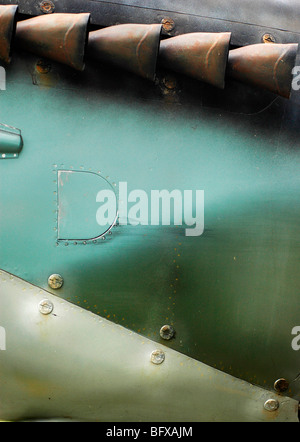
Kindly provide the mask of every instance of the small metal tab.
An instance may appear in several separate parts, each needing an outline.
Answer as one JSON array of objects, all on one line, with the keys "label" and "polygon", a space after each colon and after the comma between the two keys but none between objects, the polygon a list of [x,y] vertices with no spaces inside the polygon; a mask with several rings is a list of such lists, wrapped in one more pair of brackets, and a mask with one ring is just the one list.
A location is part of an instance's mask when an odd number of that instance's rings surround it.
[{"label": "small metal tab", "polygon": [[23,141],[20,130],[0,123],[0,159],[17,158],[19,155],[23,147]]}]

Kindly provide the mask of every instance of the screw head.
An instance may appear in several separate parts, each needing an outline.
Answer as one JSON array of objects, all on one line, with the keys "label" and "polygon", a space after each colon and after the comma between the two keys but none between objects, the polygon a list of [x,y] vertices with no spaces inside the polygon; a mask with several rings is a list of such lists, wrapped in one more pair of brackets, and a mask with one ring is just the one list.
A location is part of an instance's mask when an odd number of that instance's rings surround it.
[{"label": "screw head", "polygon": [[36,68],[36,69],[38,73],[43,74],[48,74],[51,70],[51,64],[47,61],[41,59],[37,61]]},{"label": "screw head", "polygon": [[45,0],[40,3],[40,9],[43,13],[48,14],[50,14],[54,12],[55,8],[55,6],[53,2],[49,0]]},{"label": "screw head", "polygon": [[152,352],[151,357],[151,362],[156,365],[159,365],[163,363],[165,359],[165,353],[161,350],[156,350]]},{"label": "screw head", "polygon": [[51,314],[54,308],[54,307],[53,303],[49,300],[45,299],[40,302],[38,307],[39,307],[40,314],[47,315]]},{"label": "screw head", "polygon": [[162,339],[166,340],[170,340],[174,337],[175,333],[175,331],[173,327],[169,325],[164,325],[160,330],[160,335]]},{"label": "screw head", "polygon": [[169,32],[170,32],[175,29],[175,24],[174,20],[168,17],[165,17],[167,18],[162,19],[161,23],[162,23],[164,31]]},{"label": "screw head", "polygon": [[52,274],[48,279],[48,283],[49,287],[55,290],[57,290],[61,288],[63,286],[64,282],[64,281],[61,275],[57,274]]},{"label": "screw head", "polygon": [[172,75],[167,75],[163,78],[162,82],[164,87],[169,90],[175,90],[178,86],[177,79]]},{"label": "screw head", "polygon": [[279,408],[279,402],[277,400],[273,399],[270,399],[266,401],[264,405],[264,408],[266,411],[273,412],[277,411]]},{"label": "screw head", "polygon": [[286,379],[282,378],[276,381],[274,385],[274,388],[277,392],[282,393],[288,390],[289,388],[289,383]]},{"label": "screw head", "polygon": [[276,40],[274,36],[270,34],[264,34],[262,38],[263,43],[276,43]]}]

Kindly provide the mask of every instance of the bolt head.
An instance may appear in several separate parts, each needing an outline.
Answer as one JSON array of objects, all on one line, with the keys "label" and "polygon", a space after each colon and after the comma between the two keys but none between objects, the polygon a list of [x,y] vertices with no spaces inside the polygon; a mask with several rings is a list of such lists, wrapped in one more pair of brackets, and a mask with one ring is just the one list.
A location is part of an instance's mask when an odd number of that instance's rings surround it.
[{"label": "bolt head", "polygon": [[162,82],[164,87],[169,90],[175,90],[177,87],[177,80],[173,75],[169,74],[163,78]]},{"label": "bolt head", "polygon": [[57,274],[52,274],[48,279],[48,283],[49,287],[55,290],[57,290],[61,288],[63,286],[64,282],[64,281],[61,275]]},{"label": "bolt head", "polygon": [[54,308],[54,307],[53,303],[49,300],[45,299],[46,300],[42,300],[39,304],[39,309],[40,313],[44,315],[48,315],[51,314]]},{"label": "bolt head", "polygon": [[270,34],[264,34],[262,38],[263,43],[267,43],[265,44],[272,43],[276,43],[276,40],[274,36]]},{"label": "bolt head", "polygon": [[279,408],[279,402],[277,400],[273,399],[270,399],[266,401],[264,405],[264,408],[266,411],[273,412],[277,411]]},{"label": "bolt head", "polygon": [[47,61],[41,59],[37,61],[36,68],[36,69],[38,73],[43,74],[48,74],[51,70],[51,64]]},{"label": "bolt head", "polygon": [[173,19],[167,17],[163,19],[162,19],[161,23],[162,23],[164,31],[167,32],[171,32],[175,27],[175,23]]},{"label": "bolt head", "polygon": [[45,14],[50,14],[54,12],[55,10],[55,6],[53,2],[49,0],[45,0],[40,3],[40,10]]},{"label": "bolt head", "polygon": [[159,365],[163,363],[165,359],[165,353],[161,350],[156,350],[152,352],[151,357],[151,362],[156,365]]},{"label": "bolt head", "polygon": [[173,327],[169,325],[164,325],[160,330],[160,335],[162,339],[166,340],[170,340],[174,337],[175,333],[175,331]]}]

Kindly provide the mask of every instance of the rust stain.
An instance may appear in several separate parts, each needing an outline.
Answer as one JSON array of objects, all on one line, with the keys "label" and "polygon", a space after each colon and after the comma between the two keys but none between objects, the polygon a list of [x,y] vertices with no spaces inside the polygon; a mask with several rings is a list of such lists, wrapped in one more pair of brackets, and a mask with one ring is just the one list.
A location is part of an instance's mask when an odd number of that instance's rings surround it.
[{"label": "rust stain", "polygon": [[51,397],[52,394],[60,390],[57,385],[52,383],[47,379],[47,381],[34,378],[22,373],[18,373],[15,378],[15,380],[18,385],[20,390],[24,391],[25,394],[29,397],[38,398]]}]

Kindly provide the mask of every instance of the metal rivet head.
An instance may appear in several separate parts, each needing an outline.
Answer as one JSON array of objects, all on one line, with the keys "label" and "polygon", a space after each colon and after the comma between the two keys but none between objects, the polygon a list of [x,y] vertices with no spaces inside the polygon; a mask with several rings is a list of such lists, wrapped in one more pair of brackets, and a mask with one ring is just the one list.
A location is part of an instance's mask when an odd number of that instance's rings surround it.
[{"label": "metal rivet head", "polygon": [[156,350],[152,352],[151,357],[151,362],[156,365],[159,365],[163,363],[165,359],[165,353],[161,350]]},{"label": "metal rivet head", "polygon": [[64,282],[64,281],[61,275],[57,274],[52,274],[48,279],[48,283],[49,287],[55,290],[57,290],[61,288],[63,286]]},{"label": "metal rivet head", "polygon": [[55,6],[53,2],[49,0],[45,0],[40,3],[40,9],[42,12],[46,14],[50,14],[54,12],[55,10]]},{"label": "metal rivet head", "polygon": [[169,90],[175,90],[177,88],[178,84],[177,85],[177,80],[173,75],[169,74],[164,77],[162,81],[164,87]]},{"label": "metal rivet head", "polygon": [[39,309],[40,313],[44,315],[48,315],[51,314],[54,308],[54,306],[52,302],[46,299],[39,303]]},{"label": "metal rivet head", "polygon": [[265,410],[271,412],[277,411],[279,408],[279,402],[277,400],[273,399],[270,399],[265,402],[264,407]]},{"label": "metal rivet head", "polygon": [[51,64],[47,61],[41,59],[37,61],[36,68],[36,69],[38,73],[43,74],[48,74],[51,70]]},{"label": "metal rivet head", "polygon": [[274,36],[270,34],[264,34],[262,38],[263,43],[276,43],[276,40]]},{"label": "metal rivet head", "polygon": [[175,333],[175,331],[173,327],[169,325],[164,325],[160,330],[160,335],[162,339],[166,340],[170,340],[174,337]]},{"label": "metal rivet head", "polygon": [[161,22],[163,26],[164,31],[169,32],[171,32],[175,27],[175,23],[173,19],[166,17]]},{"label": "metal rivet head", "polygon": [[275,390],[280,393],[287,391],[289,388],[289,383],[286,379],[282,378],[280,379],[279,379],[275,382],[274,387]]}]

